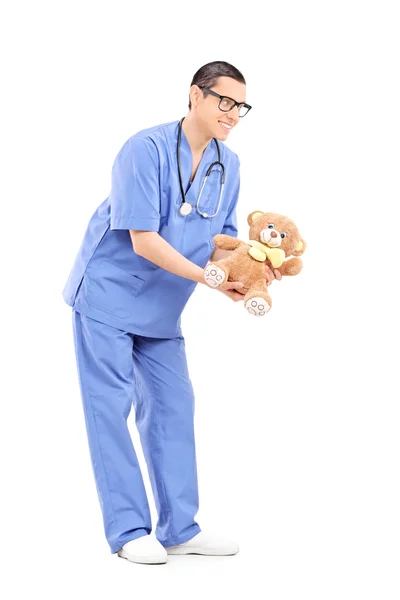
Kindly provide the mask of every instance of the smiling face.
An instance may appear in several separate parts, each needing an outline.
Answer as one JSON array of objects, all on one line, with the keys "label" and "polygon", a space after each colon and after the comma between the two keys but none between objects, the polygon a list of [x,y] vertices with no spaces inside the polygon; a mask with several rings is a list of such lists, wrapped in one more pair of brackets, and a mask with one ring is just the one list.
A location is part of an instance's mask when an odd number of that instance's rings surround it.
[{"label": "smiling face", "polygon": [[[194,85],[191,89],[192,110],[196,110],[196,118],[201,124],[203,130],[210,139],[214,137],[222,141],[227,139],[231,130],[239,123],[239,108],[236,106],[227,113],[219,109],[219,103],[220,99],[210,94],[203,96],[203,91]],[[217,83],[209,88],[222,96],[227,96],[239,102],[246,102],[246,85],[229,77],[222,76],[218,78]]]}]

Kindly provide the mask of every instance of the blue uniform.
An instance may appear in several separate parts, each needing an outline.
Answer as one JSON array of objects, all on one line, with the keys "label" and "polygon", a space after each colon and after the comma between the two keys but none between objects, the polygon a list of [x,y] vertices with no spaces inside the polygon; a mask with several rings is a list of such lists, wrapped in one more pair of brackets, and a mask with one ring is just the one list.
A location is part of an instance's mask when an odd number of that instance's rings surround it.
[{"label": "blue uniform", "polygon": [[[239,158],[220,141],[221,160],[225,166],[226,181],[220,209],[216,217],[204,218],[194,209],[185,217],[178,212],[181,202],[176,149],[179,120],[140,131],[127,140],[116,157],[112,170],[111,191],[92,216],[63,293],[64,300],[73,308],[73,328],[78,371],[93,469],[104,521],[105,532],[112,552],[116,552],[127,542],[151,531],[150,515],[142,477],[126,423],[133,402],[136,421],[148,469],[158,515],[156,536],[164,546],[175,545],[191,539],[200,529],[194,518],[198,508],[198,498],[193,419],[194,415],[194,396],[186,362],[185,343],[181,328],[181,314],[197,283],[166,271],[133,251],[129,230],[156,231],[178,251],[201,268],[206,265],[214,249],[212,239],[218,232],[237,237],[236,206],[240,189]],[[209,165],[218,159],[216,144],[212,139],[204,152],[191,185],[192,152],[182,129],[180,158],[183,184],[187,201],[195,206],[203,178]],[[212,215],[217,208],[220,188],[220,173],[213,170],[204,188],[199,208]]]},{"label": "blue uniform", "polygon": [[[240,182],[239,173],[239,158],[221,142],[221,158],[226,170],[226,181],[220,209],[214,218],[204,218],[194,208],[188,216],[180,215],[181,195],[177,167],[176,146],[179,120],[143,130],[128,139],[119,152],[113,165],[111,192],[91,218],[74,266],[63,293],[65,301],[81,313],[107,324],[146,336],[171,337],[180,334],[181,313],[197,283],[164,270],[133,252],[129,229],[155,231],[184,256],[201,267],[206,265],[214,248],[212,241],[214,235],[221,232],[237,237],[237,227],[235,207],[238,199]],[[189,185],[192,169],[192,152],[182,129],[181,148],[181,161],[182,177],[186,198],[194,207],[207,167],[218,158],[215,142],[211,140],[202,157],[193,182]],[[220,185],[220,173],[213,171],[208,179],[200,201],[200,209],[210,214],[214,213],[218,204]]]}]

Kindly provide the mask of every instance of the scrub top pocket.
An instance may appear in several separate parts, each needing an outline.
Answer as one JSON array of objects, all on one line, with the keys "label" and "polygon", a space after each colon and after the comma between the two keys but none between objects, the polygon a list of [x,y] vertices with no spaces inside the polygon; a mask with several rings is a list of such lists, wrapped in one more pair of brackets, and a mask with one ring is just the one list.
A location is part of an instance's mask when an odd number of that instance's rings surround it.
[{"label": "scrub top pocket", "polygon": [[[217,211],[221,187],[221,172],[218,167],[214,167],[206,181],[204,188],[198,203],[198,207],[201,212],[210,214],[211,215]],[[224,204],[224,193],[221,199],[221,205],[217,215],[218,216]]]},{"label": "scrub top pocket", "polygon": [[138,295],[145,281],[136,275],[131,274],[114,265],[108,261],[104,260],[96,265],[96,271],[91,270],[89,266],[85,276],[87,283],[86,302],[92,306],[119,318],[126,318],[132,315],[134,297]]}]

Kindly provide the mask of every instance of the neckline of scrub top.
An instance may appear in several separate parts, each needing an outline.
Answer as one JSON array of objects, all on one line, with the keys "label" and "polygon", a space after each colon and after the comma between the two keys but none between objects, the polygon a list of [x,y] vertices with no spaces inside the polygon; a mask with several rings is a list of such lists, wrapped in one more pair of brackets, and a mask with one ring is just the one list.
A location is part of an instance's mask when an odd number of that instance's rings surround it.
[{"label": "neckline of scrub top", "polygon": [[[205,174],[204,166],[208,156],[212,150],[211,146],[215,146],[215,152],[217,152],[216,145],[212,138],[204,151],[197,168],[196,173],[192,182],[190,182],[193,164],[193,156],[191,148],[187,138],[182,127],[180,151],[180,157],[181,169],[183,185],[186,186],[185,193],[186,197],[194,190],[194,184],[197,184],[200,180],[202,181],[203,177],[199,175],[200,172]],[[188,179],[185,175],[187,170],[187,163],[188,161],[190,170]],[[175,144],[177,143],[179,120],[177,124]],[[211,164],[212,160],[208,163]]]}]

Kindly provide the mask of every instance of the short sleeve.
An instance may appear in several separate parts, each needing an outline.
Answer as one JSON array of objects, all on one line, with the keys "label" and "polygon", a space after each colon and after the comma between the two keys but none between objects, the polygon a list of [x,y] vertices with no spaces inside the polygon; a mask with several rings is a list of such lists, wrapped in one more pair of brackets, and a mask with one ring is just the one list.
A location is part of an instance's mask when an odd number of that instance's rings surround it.
[{"label": "short sleeve", "polygon": [[232,200],[228,212],[223,228],[221,232],[223,234],[229,235],[236,238],[238,237],[238,231],[236,209],[239,197],[240,187],[240,163],[239,159],[235,153],[237,160],[234,173],[235,181],[233,188]]},{"label": "short sleeve", "polygon": [[123,145],[114,162],[112,170],[112,178],[110,198],[111,223],[109,227],[113,230],[117,229],[158,231],[160,220],[159,160],[156,146],[151,139],[134,136]]}]

